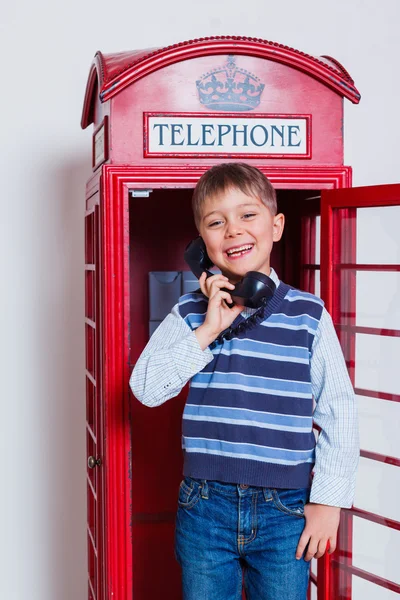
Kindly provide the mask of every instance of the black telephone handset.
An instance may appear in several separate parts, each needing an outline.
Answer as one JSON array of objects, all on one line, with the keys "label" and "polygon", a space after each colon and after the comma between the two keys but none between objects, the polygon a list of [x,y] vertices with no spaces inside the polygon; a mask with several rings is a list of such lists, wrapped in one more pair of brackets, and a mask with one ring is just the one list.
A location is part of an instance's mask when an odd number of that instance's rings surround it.
[{"label": "black telephone handset", "polygon": [[[255,271],[249,271],[236,285],[234,290],[227,290],[236,304],[252,308],[259,308],[267,303],[267,302],[274,294],[276,287],[272,279],[263,273]],[[201,274],[205,271],[208,278],[214,274],[209,270],[213,267],[213,264],[208,256],[205,244],[202,238],[199,236],[188,244],[184,254],[184,259],[196,277],[200,278]],[[234,305],[227,305],[231,308]]]}]

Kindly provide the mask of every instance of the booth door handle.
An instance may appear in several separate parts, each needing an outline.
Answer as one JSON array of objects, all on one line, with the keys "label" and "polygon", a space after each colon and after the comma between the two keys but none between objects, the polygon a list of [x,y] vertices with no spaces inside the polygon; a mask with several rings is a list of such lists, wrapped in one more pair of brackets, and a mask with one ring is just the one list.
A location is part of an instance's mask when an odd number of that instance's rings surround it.
[{"label": "booth door handle", "polygon": [[97,459],[92,456],[91,455],[88,459],[88,467],[92,469],[96,467],[96,466],[100,466],[102,463],[101,459],[99,458],[97,458]]}]

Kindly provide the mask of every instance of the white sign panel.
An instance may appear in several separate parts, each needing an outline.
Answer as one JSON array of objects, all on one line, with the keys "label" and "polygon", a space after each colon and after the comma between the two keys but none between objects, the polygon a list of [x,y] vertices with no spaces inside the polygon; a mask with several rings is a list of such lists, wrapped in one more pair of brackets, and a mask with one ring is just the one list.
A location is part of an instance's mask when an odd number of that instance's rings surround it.
[{"label": "white sign panel", "polygon": [[295,157],[310,158],[310,115],[287,116],[283,115],[253,115],[245,117],[219,115],[191,114],[177,115],[146,113],[144,127],[145,137],[145,156],[230,156]]}]

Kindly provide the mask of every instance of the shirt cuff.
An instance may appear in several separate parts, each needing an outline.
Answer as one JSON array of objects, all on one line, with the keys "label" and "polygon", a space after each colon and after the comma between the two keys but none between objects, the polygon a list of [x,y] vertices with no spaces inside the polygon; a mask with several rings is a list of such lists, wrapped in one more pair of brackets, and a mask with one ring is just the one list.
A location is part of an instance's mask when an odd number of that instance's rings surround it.
[{"label": "shirt cuff", "polygon": [[312,482],[309,502],[344,508],[351,508],[353,504],[355,491],[355,478],[351,479],[319,473],[315,473]]},{"label": "shirt cuff", "polygon": [[183,385],[196,374],[200,372],[203,368],[213,360],[214,356],[210,349],[208,347],[203,351],[200,346],[194,331],[190,331],[188,335],[177,344],[176,344],[171,348],[173,359],[175,363],[178,374],[182,381]]}]

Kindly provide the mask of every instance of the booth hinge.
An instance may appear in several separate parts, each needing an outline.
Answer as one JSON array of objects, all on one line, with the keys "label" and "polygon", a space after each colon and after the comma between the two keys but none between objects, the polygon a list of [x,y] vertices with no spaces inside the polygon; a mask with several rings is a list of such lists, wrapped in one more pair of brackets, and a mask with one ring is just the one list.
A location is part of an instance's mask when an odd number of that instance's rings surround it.
[{"label": "booth hinge", "polygon": [[135,190],[131,190],[131,196],[134,198],[148,198],[153,190],[151,189],[137,189]]}]

